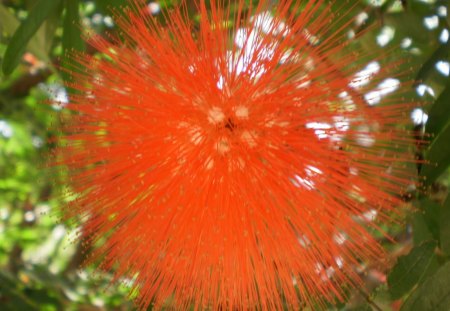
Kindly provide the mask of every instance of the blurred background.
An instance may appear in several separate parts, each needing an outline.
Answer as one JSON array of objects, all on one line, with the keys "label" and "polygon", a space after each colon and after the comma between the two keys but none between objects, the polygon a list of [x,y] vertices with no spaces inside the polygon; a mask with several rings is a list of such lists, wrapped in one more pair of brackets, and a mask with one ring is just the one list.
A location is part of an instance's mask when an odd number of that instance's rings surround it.
[{"label": "blurred background", "polygon": [[[93,31],[99,34],[116,31],[112,11],[126,5],[126,0],[0,0],[0,160],[0,310],[134,310],[133,304],[128,296],[130,284],[126,279],[120,284],[110,284],[111,277],[108,273],[81,266],[85,258],[85,247],[77,239],[77,228],[71,227],[60,219],[58,210],[66,203],[60,194],[65,185],[63,177],[48,168],[58,130],[58,122],[70,95],[63,82],[67,77],[58,69],[67,56],[63,51],[78,50],[93,54],[97,52],[80,40],[80,32]],[[368,51],[389,51],[387,58],[377,63],[380,67],[392,60],[409,59],[398,70],[411,82],[406,96],[407,100],[417,102],[417,107],[404,112],[411,117],[411,127],[422,133],[429,144],[417,144],[417,157],[431,161],[434,165],[420,165],[415,169],[424,182],[423,189],[411,188],[404,198],[405,219],[399,225],[384,229],[391,234],[395,242],[379,237],[389,254],[389,262],[383,267],[367,265],[361,272],[366,282],[366,289],[350,294],[349,300],[336,306],[330,306],[330,310],[450,310],[450,267],[448,261],[450,253],[450,200],[447,196],[450,179],[448,168],[450,161],[450,136],[449,29],[449,0],[350,0],[353,5],[348,16],[355,20],[348,29],[348,37],[360,49]],[[148,12],[160,19],[161,12],[177,4],[178,0],[164,0],[148,3]],[[192,20],[198,21],[195,5],[187,0]],[[336,10],[350,1],[336,0],[333,6]],[[168,301],[166,309],[174,309]]]}]

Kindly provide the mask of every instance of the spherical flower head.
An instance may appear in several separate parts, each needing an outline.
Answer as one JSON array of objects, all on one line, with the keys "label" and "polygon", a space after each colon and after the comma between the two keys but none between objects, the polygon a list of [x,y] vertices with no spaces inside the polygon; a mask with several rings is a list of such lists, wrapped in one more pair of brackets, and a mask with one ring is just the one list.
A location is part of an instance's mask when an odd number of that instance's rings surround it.
[{"label": "spherical flower head", "polygon": [[[170,299],[178,308],[227,310],[299,308],[303,306],[322,308],[328,303],[346,298],[346,288],[362,285],[357,269],[364,262],[383,257],[382,248],[367,230],[390,220],[390,215],[401,202],[398,195],[411,183],[411,175],[402,163],[413,160],[407,152],[411,141],[404,129],[405,104],[390,99],[391,93],[400,86],[397,79],[378,80],[373,76],[384,73],[378,62],[348,51],[345,31],[353,21],[334,14],[324,1],[282,1],[274,7],[263,1],[255,7],[246,8],[244,0],[232,4],[210,2],[208,10],[202,0],[198,5],[200,23],[189,21],[185,5],[164,14],[161,23],[149,14],[144,3],[131,1],[132,9],[115,16],[120,38],[106,40],[96,35],[88,40],[100,52],[102,56],[79,55],[75,57],[82,70],[74,70],[73,94],[68,108],[76,112],[65,125],[65,135],[60,150],[71,175],[71,185],[77,196],[68,209],[68,217],[83,216],[83,230],[85,237],[98,244],[92,255],[104,268],[113,270],[117,278],[132,278],[140,307],[145,308],[151,303],[158,308]],[[330,20],[341,25],[334,32]]]}]

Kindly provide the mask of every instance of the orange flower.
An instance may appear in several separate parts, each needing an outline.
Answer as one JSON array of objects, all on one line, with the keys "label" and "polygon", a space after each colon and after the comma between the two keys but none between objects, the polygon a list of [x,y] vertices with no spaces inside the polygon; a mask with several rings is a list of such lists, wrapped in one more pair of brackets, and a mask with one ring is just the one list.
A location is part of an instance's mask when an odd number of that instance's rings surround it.
[{"label": "orange flower", "polygon": [[[411,183],[411,175],[402,163],[413,160],[407,151],[411,142],[404,128],[406,107],[389,94],[400,86],[395,78],[379,80],[384,71],[376,60],[371,62],[347,48],[346,32],[353,21],[334,15],[324,1],[283,1],[273,9],[265,2],[244,11],[244,0],[237,0],[233,9],[212,3],[207,11],[203,0],[199,4],[200,22],[198,26],[187,19],[183,7],[165,15],[163,25],[140,8],[141,1],[132,2],[134,9],[115,18],[121,37],[112,43],[97,36],[89,42],[107,57],[79,55],[76,59],[84,71],[74,71],[76,93],[67,107],[78,113],[65,125],[65,145],[60,149],[70,170],[73,189],[79,195],[68,210],[68,216],[84,215],[84,234],[100,244],[92,256],[105,268],[114,270],[117,278],[133,277],[140,307],[145,308],[151,303],[160,308],[170,298],[181,310],[190,307],[235,310],[260,308],[266,310],[281,309],[283,304],[296,309],[306,305],[322,309],[326,303],[346,299],[344,288],[362,285],[356,269],[363,261],[381,259],[384,250],[366,230],[390,220],[389,214],[402,202],[397,196]],[[340,23],[340,27],[330,25],[330,20]]]}]

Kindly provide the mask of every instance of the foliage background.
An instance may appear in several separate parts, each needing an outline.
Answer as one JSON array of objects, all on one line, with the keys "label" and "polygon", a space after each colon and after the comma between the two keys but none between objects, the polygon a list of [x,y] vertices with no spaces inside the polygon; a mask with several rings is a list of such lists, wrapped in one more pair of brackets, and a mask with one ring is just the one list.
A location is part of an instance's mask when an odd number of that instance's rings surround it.
[{"label": "foliage background", "polygon": [[[0,310],[132,310],[133,305],[127,296],[129,282],[110,285],[110,274],[89,267],[79,268],[85,257],[84,250],[87,246],[77,241],[75,230],[59,220],[57,210],[64,202],[58,194],[63,186],[55,181],[62,177],[47,169],[47,162],[54,147],[54,139],[58,134],[58,116],[63,113],[69,96],[62,83],[67,77],[57,69],[66,56],[64,52],[73,49],[96,53],[80,39],[80,32],[90,30],[100,33],[115,30],[110,10],[127,4],[125,0],[1,0],[0,5],[0,157]],[[417,170],[424,182],[424,189],[411,189],[400,208],[407,212],[401,225],[387,228],[395,242],[379,237],[389,254],[389,261],[383,266],[372,266],[370,262],[361,272],[366,282],[366,288],[351,294],[348,302],[335,306],[330,306],[330,310],[450,310],[450,197],[447,190],[450,182],[450,133],[449,26],[449,0],[351,0],[355,5],[351,16],[366,17],[363,24],[354,23],[352,31],[356,33],[371,27],[365,35],[355,40],[360,49],[371,51],[389,51],[386,63],[393,59],[409,59],[403,68],[412,82],[408,95],[417,103],[417,109],[404,112],[412,117],[411,126],[424,133],[428,144],[418,144],[418,157],[428,160],[433,165],[418,165]],[[177,0],[162,0],[148,4],[155,14],[174,5]],[[196,20],[195,6],[188,2],[192,18]],[[336,0],[334,8],[339,8],[346,0]],[[172,308],[168,300],[167,309]]]}]

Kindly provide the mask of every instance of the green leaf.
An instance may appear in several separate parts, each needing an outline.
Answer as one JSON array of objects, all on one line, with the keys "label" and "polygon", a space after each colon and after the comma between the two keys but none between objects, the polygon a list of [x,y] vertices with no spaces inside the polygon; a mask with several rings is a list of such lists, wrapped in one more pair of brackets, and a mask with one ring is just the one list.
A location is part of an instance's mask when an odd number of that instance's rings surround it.
[{"label": "green leaf", "polygon": [[44,24],[38,32],[37,35],[39,35],[39,31],[43,30],[44,34],[43,35],[45,41],[45,45],[47,53],[51,52],[53,46],[52,44],[56,35],[57,28],[61,26],[63,8],[63,3],[61,2],[59,6],[51,13],[47,19]]},{"label": "green leaf", "polygon": [[440,224],[441,249],[445,254],[450,255],[450,201],[450,195],[448,195],[446,201],[445,201],[441,211]]},{"label": "green leaf", "polygon": [[79,0],[66,0],[65,5],[66,11],[64,19],[63,30],[64,31],[62,40],[63,50],[66,52],[73,50],[81,51],[84,50],[85,44],[81,37],[80,25],[79,6]]},{"label": "green leaf", "polygon": [[412,249],[409,254],[399,258],[396,264],[389,274],[388,279],[389,291],[393,299],[398,299],[411,290],[424,276],[432,262],[435,256],[434,251],[436,247],[436,241],[430,241],[423,244]]},{"label": "green leaf", "polygon": [[2,68],[4,74],[9,75],[17,67],[29,41],[48,17],[58,8],[62,0],[54,0],[50,1],[46,0],[39,0],[33,8],[33,9],[29,14],[26,20],[22,22],[14,34],[6,50],[3,61]]},{"label": "green leaf", "polygon": [[[450,16],[448,13],[447,16],[447,26],[450,26]],[[447,12],[450,12],[450,0],[447,5]]]},{"label": "green leaf", "polygon": [[[446,171],[450,164],[450,120],[442,130],[433,141],[430,145],[428,149],[425,153],[425,159],[430,163],[423,166],[421,172],[421,176],[425,177],[424,183],[426,187],[427,186],[434,182],[440,175]],[[431,120],[428,122],[432,122]]]},{"label": "green leaf", "polygon": [[426,241],[433,239],[433,234],[431,233],[426,221],[423,213],[419,212],[412,214],[413,237],[413,241],[415,245],[417,245]]},{"label": "green leaf", "polygon": [[450,119],[450,80],[449,78],[446,87],[444,90],[439,96],[431,107],[428,112],[428,121],[426,125],[426,131],[427,133],[436,137],[449,121]]},{"label": "green leaf", "polygon": [[5,6],[0,3],[0,31],[5,33],[10,34],[14,33],[17,28],[19,24],[19,23],[15,17]]},{"label": "green leaf", "polygon": [[[82,51],[86,48],[83,39],[82,41],[81,34],[79,8],[79,0],[66,0],[65,5],[66,12],[64,17],[63,30],[62,44],[63,50],[63,66],[67,68],[71,67],[71,53],[78,51]],[[67,71],[62,71],[62,76],[66,82],[71,80],[70,74]]]},{"label": "green leaf", "polygon": [[110,14],[114,13],[113,12],[113,10],[119,10],[116,12],[120,12],[120,7],[124,7],[127,6],[128,2],[127,0],[98,0],[96,4],[97,4],[98,8],[105,13]]},{"label": "green leaf", "polygon": [[[44,61],[48,61],[48,53],[51,46],[50,42],[53,38],[56,27],[54,22],[49,22],[51,23],[46,23],[40,27],[37,33],[28,43],[27,47],[30,52],[35,55],[40,59]],[[20,24],[20,23],[11,11],[4,6],[0,4],[0,31],[10,36],[12,36],[16,31]],[[54,20],[58,19],[57,15]]]},{"label": "green leaf", "polygon": [[429,118],[426,127],[426,132],[432,136],[433,140],[425,153],[425,157],[430,163],[422,166],[421,176],[425,177],[425,186],[429,185],[433,182],[447,169],[450,164],[450,144],[448,143],[450,140],[450,80],[449,80],[445,89],[440,95],[429,111]]},{"label": "green leaf", "polygon": [[450,262],[448,262],[441,267],[419,287],[415,290],[402,306],[401,311],[448,311],[450,304]]},{"label": "green leaf", "polygon": [[434,70],[436,62],[443,59],[447,59],[448,57],[449,52],[450,48],[450,41],[445,44],[440,45],[432,54],[424,64],[423,64],[416,77],[416,82],[420,82],[426,80],[432,70]]},{"label": "green leaf", "polygon": [[[439,224],[441,217],[441,206],[437,203],[427,198],[424,198],[416,204],[419,211],[415,214],[421,217],[424,223],[427,228],[427,232],[430,234],[426,240],[433,239],[439,242],[440,238]],[[425,240],[419,240],[421,241],[415,239],[415,244],[417,245]]]},{"label": "green leaf", "polygon": [[0,290],[2,301],[1,305],[3,310],[40,310],[39,306],[23,292],[20,288],[21,282],[13,276],[8,274],[8,273],[0,270]]}]

